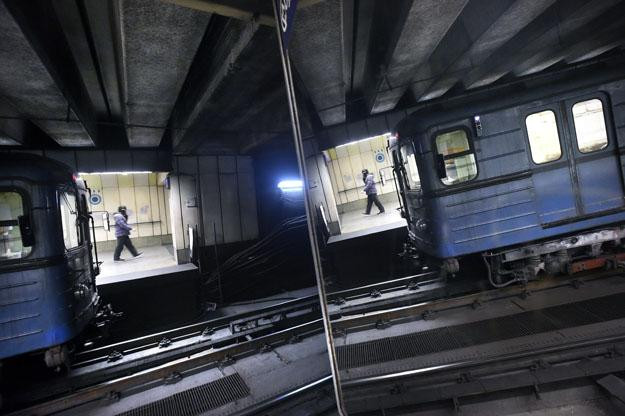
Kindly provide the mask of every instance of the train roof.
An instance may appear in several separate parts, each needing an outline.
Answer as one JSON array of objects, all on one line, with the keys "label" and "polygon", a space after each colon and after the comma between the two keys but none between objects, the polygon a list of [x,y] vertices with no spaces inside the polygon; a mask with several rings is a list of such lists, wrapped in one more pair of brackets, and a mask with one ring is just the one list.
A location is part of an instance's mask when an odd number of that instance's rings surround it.
[{"label": "train roof", "polygon": [[0,153],[0,180],[8,178],[21,178],[39,182],[50,182],[63,183],[72,181],[75,172],[68,166],[58,161],[35,154],[21,153]]}]

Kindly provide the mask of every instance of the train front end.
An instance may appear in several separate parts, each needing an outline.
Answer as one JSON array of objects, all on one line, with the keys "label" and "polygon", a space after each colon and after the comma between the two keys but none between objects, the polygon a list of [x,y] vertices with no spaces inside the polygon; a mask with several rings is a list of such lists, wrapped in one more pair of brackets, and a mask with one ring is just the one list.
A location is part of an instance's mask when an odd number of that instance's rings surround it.
[{"label": "train front end", "polygon": [[92,258],[86,186],[76,179],[69,168],[56,162],[41,157],[13,155],[8,158],[4,155],[0,168],[0,306],[0,360],[32,352],[43,352],[47,366],[54,367],[67,363],[70,344],[94,318],[99,301],[95,281],[97,267]]}]

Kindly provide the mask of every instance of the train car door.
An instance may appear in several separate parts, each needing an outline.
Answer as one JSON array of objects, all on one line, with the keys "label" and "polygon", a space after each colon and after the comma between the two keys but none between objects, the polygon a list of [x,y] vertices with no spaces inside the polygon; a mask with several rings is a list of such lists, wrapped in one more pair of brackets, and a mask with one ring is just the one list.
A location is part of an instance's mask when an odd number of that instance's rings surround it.
[{"label": "train car door", "polygon": [[[85,221],[80,217],[81,208],[78,196],[74,189],[64,189],[59,191],[59,203],[65,250],[65,256],[70,280],[74,290],[81,292],[88,289],[82,286],[87,280],[85,278],[91,275],[89,252],[85,235]],[[76,307],[76,313],[81,312],[84,308],[88,307],[91,300],[85,291],[85,296],[81,296]]]},{"label": "train car door", "polygon": [[579,213],[579,206],[575,193],[575,189],[569,165],[568,145],[565,136],[565,131],[561,122],[562,118],[560,107],[554,104],[527,109],[524,119],[525,125],[525,130],[529,144],[530,156],[533,164],[532,173],[537,210],[539,215],[540,221],[543,226],[576,217]]},{"label": "train car door", "polygon": [[611,130],[612,122],[610,114],[608,100],[604,95],[595,93],[591,95],[563,101],[563,112],[567,133],[570,171],[572,180],[575,186],[577,202],[579,207],[579,217],[589,217],[622,209],[625,204],[623,182],[615,137]]},{"label": "train car door", "polygon": [[525,124],[532,158],[534,165],[532,178],[534,183],[539,214],[543,227],[557,226],[565,223],[621,210],[625,207],[625,195],[619,157],[616,151],[616,141],[611,129],[611,122],[606,96],[595,94],[562,101],[526,113]]},{"label": "train car door", "polygon": [[408,222],[413,226],[421,215],[420,209],[422,208],[421,193],[421,184],[413,146],[412,142],[402,142],[397,150],[393,150],[393,158],[394,168],[397,173],[398,184],[405,215]]}]

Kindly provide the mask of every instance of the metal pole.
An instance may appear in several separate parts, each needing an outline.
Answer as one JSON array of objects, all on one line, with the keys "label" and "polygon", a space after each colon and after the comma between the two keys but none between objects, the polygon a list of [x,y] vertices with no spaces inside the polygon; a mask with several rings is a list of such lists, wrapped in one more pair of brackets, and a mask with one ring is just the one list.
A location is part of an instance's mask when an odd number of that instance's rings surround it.
[{"label": "metal pole", "polygon": [[217,275],[218,289],[219,293],[220,303],[223,303],[223,296],[222,287],[221,276],[219,268],[220,267],[219,262],[218,254],[217,241],[216,222],[213,222],[214,236],[214,247],[216,268],[215,269]]},{"label": "metal pole", "polygon": [[308,179],[305,164],[305,154],[301,134],[300,125],[289,57],[283,46],[277,9],[275,1],[272,1],[274,14],[276,21],[276,30],[285,82],[294,138],[294,142],[300,175],[304,184],[305,206],[309,238],[311,247],[321,310],[322,314],[330,363],[332,372],[335,396],[338,411],[340,415],[347,414],[344,408],[343,399],[339,378],[338,364],[336,359],[332,329],[326,302],[326,295],[321,260],[317,242],[315,223],[313,216],[314,208],[309,196]]}]

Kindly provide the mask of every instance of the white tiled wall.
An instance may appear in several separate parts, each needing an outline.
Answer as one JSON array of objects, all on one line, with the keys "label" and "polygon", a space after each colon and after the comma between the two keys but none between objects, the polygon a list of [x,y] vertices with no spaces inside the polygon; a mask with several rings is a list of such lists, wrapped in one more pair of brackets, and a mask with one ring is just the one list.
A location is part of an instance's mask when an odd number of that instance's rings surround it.
[{"label": "white tiled wall", "polygon": [[[337,204],[339,205],[367,198],[363,191],[364,185],[361,172],[364,167],[374,174],[378,194],[396,192],[392,177],[392,162],[387,152],[387,135],[382,135],[351,144],[330,149],[326,152],[329,159],[327,163]],[[380,177],[382,170],[386,176],[386,184],[382,185]],[[378,153],[384,157],[382,162],[375,160]]]},{"label": "white tiled wall", "polygon": [[[125,205],[129,216],[128,221],[134,229],[132,235],[136,237],[145,237],[165,235],[171,234],[169,206],[169,190],[164,188],[163,183],[166,174],[152,173],[137,174],[85,175],[80,175],[87,183],[93,194],[99,194],[102,198],[102,202],[97,205],[90,205],[93,215],[96,228],[96,241],[115,240],[113,216],[119,205]],[[102,228],[102,216],[98,211],[106,211],[110,213],[111,230],[107,232]]]}]

